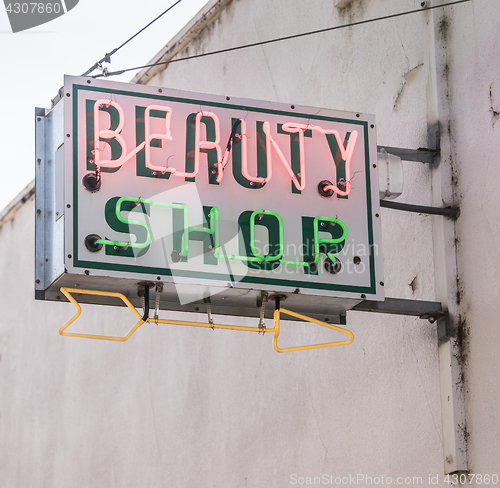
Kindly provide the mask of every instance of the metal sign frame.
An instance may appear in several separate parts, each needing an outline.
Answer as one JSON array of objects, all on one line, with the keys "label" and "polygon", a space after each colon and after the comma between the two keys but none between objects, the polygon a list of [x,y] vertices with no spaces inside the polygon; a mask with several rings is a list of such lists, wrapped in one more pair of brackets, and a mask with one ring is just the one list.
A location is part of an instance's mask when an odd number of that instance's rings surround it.
[{"label": "metal sign frame", "polygon": [[[64,300],[59,290],[63,287],[76,287],[123,293],[134,306],[139,306],[138,288],[145,283],[159,283],[164,287],[160,307],[167,310],[198,311],[203,298],[210,297],[213,313],[249,316],[258,316],[257,304],[263,294],[279,294],[287,298],[287,308],[335,323],[344,323],[345,312],[365,299],[384,300],[381,250],[375,125],[373,115],[352,114],[312,108],[182,92],[154,87],[127,84],[83,78],[66,77],[63,96],[52,110],[37,109],[36,116],[36,197],[37,207],[36,250],[36,299]],[[193,111],[229,111],[219,144],[223,147],[231,127],[231,111],[244,112],[251,120],[252,114],[269,117],[284,117],[289,120],[310,124],[336,125],[359,128],[363,167],[355,169],[365,178],[358,177],[356,184],[363,187],[365,194],[361,200],[361,216],[368,224],[366,233],[369,265],[369,282],[365,281],[363,285],[344,285],[337,279],[321,284],[294,276],[290,280],[277,279],[266,272],[257,277],[251,274],[229,282],[225,276],[220,280],[204,279],[204,270],[178,270],[173,275],[167,267],[140,267],[136,261],[128,264],[111,262],[104,265],[82,249],[82,236],[79,231],[81,198],[97,199],[82,187],[82,125],[80,114],[87,93],[93,101],[97,94],[126,104],[128,100],[147,100],[149,104],[186,104]],[[193,299],[179,302],[179,285],[190,288],[205,288]],[[108,297],[81,296],[81,302],[120,305]],[[280,140],[285,158],[289,158],[293,148],[287,149]],[[335,211],[326,216],[336,225]],[[146,193],[138,203],[142,205],[151,195]],[[105,173],[103,185],[113,180]],[[319,206],[328,199],[316,197]],[[317,192],[315,178],[309,185]],[[260,218],[267,212],[260,206]],[[245,190],[245,195],[255,195],[255,192]],[[353,214],[351,221],[360,219]],[[196,180],[197,189],[203,187]],[[314,226],[324,223],[319,219]],[[323,256],[317,264],[323,265]],[[62,174],[66,183],[62,184]],[[351,185],[350,177],[346,184]],[[154,184],[162,179],[156,178]]]}]

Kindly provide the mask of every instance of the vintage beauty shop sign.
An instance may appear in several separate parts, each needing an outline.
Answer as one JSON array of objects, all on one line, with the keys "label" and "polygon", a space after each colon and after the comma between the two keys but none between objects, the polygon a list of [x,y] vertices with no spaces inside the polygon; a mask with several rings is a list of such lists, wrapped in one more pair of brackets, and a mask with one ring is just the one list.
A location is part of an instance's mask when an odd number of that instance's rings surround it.
[{"label": "vintage beauty shop sign", "polygon": [[373,116],[179,91],[169,89],[66,76],[64,91],[64,170],[65,266],[68,273],[190,284],[291,292],[320,296],[383,299],[375,125]]}]

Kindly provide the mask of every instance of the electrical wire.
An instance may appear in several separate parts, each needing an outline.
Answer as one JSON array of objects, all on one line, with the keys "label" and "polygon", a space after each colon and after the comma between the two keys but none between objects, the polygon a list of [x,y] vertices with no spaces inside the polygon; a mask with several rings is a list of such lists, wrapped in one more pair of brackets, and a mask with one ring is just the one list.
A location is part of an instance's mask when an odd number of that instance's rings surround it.
[{"label": "electrical wire", "polygon": [[96,69],[100,67],[103,62],[110,63],[110,57],[118,51],[136,37],[149,27],[155,22],[181,2],[183,0],[177,0],[176,2],[164,11],[153,20],[116,48],[111,51],[110,53],[106,53],[104,57],[85,72],[81,76],[87,76],[91,73]]},{"label": "electrical wire", "polygon": [[431,10],[468,2],[473,0],[456,0],[448,3],[432,6],[425,6],[425,2],[422,2],[423,8],[384,16],[331,27],[288,36],[237,46],[218,50],[166,61],[149,64],[93,76],[93,78],[116,76],[131,71],[158,66],[171,64],[177,62],[195,59],[239,50],[294,39],[341,29],[370,23],[399,17],[421,12],[427,10]]}]

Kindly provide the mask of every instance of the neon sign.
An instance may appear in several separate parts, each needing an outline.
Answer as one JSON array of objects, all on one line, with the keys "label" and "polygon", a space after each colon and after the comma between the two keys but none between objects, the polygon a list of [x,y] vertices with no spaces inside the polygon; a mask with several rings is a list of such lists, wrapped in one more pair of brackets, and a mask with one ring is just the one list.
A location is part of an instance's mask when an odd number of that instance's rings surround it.
[{"label": "neon sign", "polygon": [[66,248],[66,268],[69,273],[183,284],[198,288],[282,291],[318,296],[379,299],[383,297],[376,169],[376,144],[373,116],[179,92],[157,88],[67,77],[66,82],[65,152]]}]

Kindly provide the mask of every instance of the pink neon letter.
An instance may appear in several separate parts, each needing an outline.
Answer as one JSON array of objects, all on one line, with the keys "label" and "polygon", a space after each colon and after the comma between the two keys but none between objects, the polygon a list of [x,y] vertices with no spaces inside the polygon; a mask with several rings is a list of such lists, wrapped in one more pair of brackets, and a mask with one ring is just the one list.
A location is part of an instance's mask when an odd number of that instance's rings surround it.
[{"label": "pink neon letter", "polygon": [[[154,171],[158,171],[162,173],[169,172],[174,174],[178,171],[174,168],[153,165],[151,162],[151,140],[154,139],[172,140],[170,125],[170,121],[172,110],[170,107],[151,105],[146,108],[145,115],[145,163],[146,167]],[[165,125],[165,134],[156,133],[150,134],[150,114],[151,110],[166,112]]]},{"label": "pink neon letter", "polygon": [[[219,145],[220,137],[220,126],[218,116],[211,112],[197,112],[195,120],[195,137],[194,160],[194,171],[191,173],[176,171],[175,176],[194,177],[198,174],[199,170],[200,149],[216,149],[217,155],[217,162],[221,161],[221,149]],[[209,117],[213,119],[215,127],[215,141],[200,141],[201,121],[201,117]]]},{"label": "pink neon letter", "polygon": [[[335,185],[329,185],[325,186],[325,190],[333,190],[337,195],[346,196],[350,193],[351,187],[351,174],[350,170],[351,160],[358,136],[358,131],[352,131],[346,149],[338,131],[331,129],[324,129],[319,126],[315,126],[300,124],[286,123],[288,124],[283,124],[283,129],[289,131],[293,128],[299,128],[303,130],[309,129],[314,130],[323,134],[332,134],[335,136],[337,144],[341,153],[341,157],[345,161],[346,165],[345,169],[346,173],[346,188],[344,192]],[[302,153],[301,155],[301,162],[302,160]]]},{"label": "pink neon letter", "polygon": [[[95,102],[94,107],[94,150],[95,164],[97,169],[102,167],[109,168],[115,168],[119,167],[128,159],[126,145],[125,141],[120,133],[124,125],[124,113],[122,108],[118,103],[111,100],[100,99]],[[101,130],[100,125],[99,109],[101,105],[112,106],[118,111],[119,117],[119,123],[116,130],[105,129]],[[100,154],[100,139],[101,137],[105,139],[110,139],[114,138],[120,145],[122,150],[122,154],[120,158],[116,160],[107,160],[101,161]]]},{"label": "pink neon letter", "polygon": [[304,145],[304,130],[308,127],[301,124],[285,123],[282,127],[284,131],[292,133],[299,133],[299,149],[300,171],[301,182],[299,182],[289,163],[284,156],[281,150],[270,133],[270,124],[266,121],[263,125],[263,129],[266,135],[266,144],[268,164],[271,164],[271,144],[275,150],[290,176],[296,188],[301,191],[305,188],[306,184]]},{"label": "pink neon letter", "polygon": [[335,185],[329,185],[325,187],[325,191],[331,189],[337,194],[342,196],[346,196],[350,194],[351,188],[351,168],[350,170],[351,161],[355,145],[356,145],[358,134],[358,132],[353,130],[347,144],[347,148],[344,148],[344,145],[339,133],[335,130],[331,130],[321,129],[320,133],[327,134],[334,134],[336,139],[337,144],[340,150],[342,159],[345,160],[346,186],[344,191],[340,189]]}]

